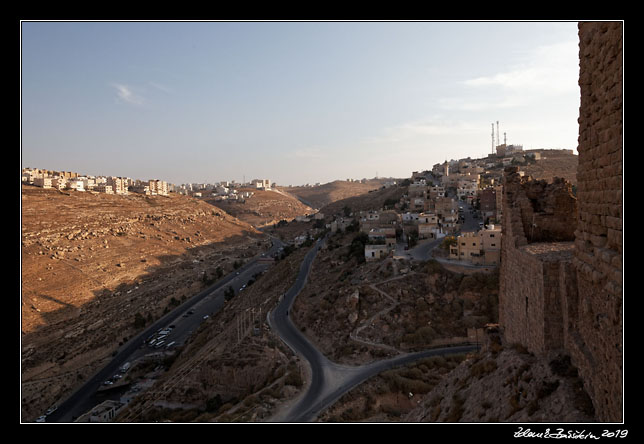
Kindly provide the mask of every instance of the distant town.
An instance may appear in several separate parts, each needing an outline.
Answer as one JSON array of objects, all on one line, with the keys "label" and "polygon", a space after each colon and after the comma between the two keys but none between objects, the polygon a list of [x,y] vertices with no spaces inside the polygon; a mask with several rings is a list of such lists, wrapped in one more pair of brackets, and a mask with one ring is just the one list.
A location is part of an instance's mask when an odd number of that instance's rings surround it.
[{"label": "distant town", "polygon": [[[167,196],[170,192],[197,197],[214,197],[218,200],[234,200],[247,198],[252,195],[252,191],[238,192],[239,188],[249,188],[263,190],[270,190],[276,188],[277,184],[269,179],[254,179],[248,182],[224,181],[213,183],[188,183],[176,185],[163,180],[155,179],[143,180],[126,177],[85,175],[77,172],[59,171],[27,167],[22,169],[21,183],[48,189],[71,190],[82,192],[88,191],[100,193],[126,195],[130,192],[147,195],[158,195]],[[367,179],[345,179],[349,182],[356,182],[365,183]],[[304,187],[320,186],[320,182],[313,185],[306,183]]]}]

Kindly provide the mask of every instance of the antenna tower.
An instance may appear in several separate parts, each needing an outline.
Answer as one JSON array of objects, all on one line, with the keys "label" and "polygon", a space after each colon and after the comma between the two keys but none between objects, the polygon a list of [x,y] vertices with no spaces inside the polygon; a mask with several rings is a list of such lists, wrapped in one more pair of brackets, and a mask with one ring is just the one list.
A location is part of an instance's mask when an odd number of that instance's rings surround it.
[{"label": "antenna tower", "polygon": [[495,143],[494,142],[494,123],[492,123],[492,131],[491,135],[492,139],[492,154],[494,154]]},{"label": "antenna tower", "polygon": [[497,138],[496,143],[497,141],[497,147],[500,144],[499,139],[499,121],[496,121],[497,129]]}]

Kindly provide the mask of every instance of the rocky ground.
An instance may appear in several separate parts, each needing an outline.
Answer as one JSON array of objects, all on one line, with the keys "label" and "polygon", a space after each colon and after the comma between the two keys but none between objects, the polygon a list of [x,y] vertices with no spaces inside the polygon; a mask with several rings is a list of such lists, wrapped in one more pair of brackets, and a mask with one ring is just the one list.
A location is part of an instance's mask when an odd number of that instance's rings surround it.
[{"label": "rocky ground", "polygon": [[166,311],[197,292],[218,275],[233,270],[235,262],[244,261],[265,249],[270,241],[251,226],[206,203],[183,196],[147,196],[132,194],[125,196],[49,190],[23,185],[21,210],[22,214],[21,283],[22,296],[21,317],[22,344],[21,376],[22,415],[26,420],[38,416],[52,404],[79,385],[105,363],[115,349]]},{"label": "rocky ground", "polygon": [[578,156],[557,150],[539,150],[542,158],[535,162],[531,162],[526,166],[521,168],[526,174],[538,180],[544,179],[551,183],[554,177],[559,177],[564,178],[574,185],[578,182],[576,176],[578,164]]},{"label": "rocky ground", "polygon": [[502,344],[501,337],[492,337],[489,349],[466,360],[444,378],[426,395],[421,403],[402,418],[408,422],[486,422],[497,423],[504,422],[527,423],[539,422],[552,423],[587,423],[596,421],[591,400],[584,389],[576,368],[571,364],[569,356],[562,352],[552,352],[545,356],[534,356],[518,345]]}]

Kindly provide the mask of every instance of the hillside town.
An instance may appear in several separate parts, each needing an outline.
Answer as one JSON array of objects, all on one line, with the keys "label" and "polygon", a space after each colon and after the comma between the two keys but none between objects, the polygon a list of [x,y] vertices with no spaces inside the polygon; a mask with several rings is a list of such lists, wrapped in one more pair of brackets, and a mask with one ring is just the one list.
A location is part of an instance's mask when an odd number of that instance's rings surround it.
[{"label": "hillside town", "polygon": [[[344,231],[353,224],[358,224],[360,231],[369,237],[364,246],[364,260],[370,261],[399,256],[401,248],[406,251],[421,242],[441,241],[448,254],[440,259],[482,266],[496,266],[500,264],[502,205],[502,185],[503,169],[508,165],[526,166],[547,158],[550,153],[560,155],[573,154],[571,150],[534,150],[524,151],[522,145],[508,145],[504,143],[496,146],[495,152],[484,158],[476,159],[467,158],[447,161],[433,165],[432,170],[414,171],[410,178],[400,181],[399,186],[406,186],[407,190],[397,202],[386,201],[384,207],[352,213],[347,207],[344,212],[331,216],[332,220],[326,226],[331,232]],[[395,182],[382,187],[395,186]]]}]

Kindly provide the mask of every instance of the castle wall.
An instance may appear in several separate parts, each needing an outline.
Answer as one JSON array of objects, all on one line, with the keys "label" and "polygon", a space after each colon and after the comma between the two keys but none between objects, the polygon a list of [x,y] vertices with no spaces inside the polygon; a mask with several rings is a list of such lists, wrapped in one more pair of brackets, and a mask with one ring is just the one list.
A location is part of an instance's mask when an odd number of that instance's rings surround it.
[{"label": "castle wall", "polygon": [[568,298],[567,291],[576,291],[571,274],[575,271],[569,266],[573,260],[574,242],[574,231],[577,212],[576,200],[572,194],[570,184],[565,181],[556,179],[552,183],[537,181],[519,174],[517,168],[506,168],[504,176],[504,206],[499,310],[499,320],[506,341],[510,343],[520,343],[534,353],[542,353],[548,350],[562,348],[564,343],[563,300]]},{"label": "castle wall", "polygon": [[586,383],[586,388],[593,400],[598,418],[603,421],[620,421],[622,405],[622,326],[623,304],[622,277],[623,229],[622,192],[623,188],[622,169],[623,146],[622,137],[622,24],[606,22],[592,23],[579,23],[580,55],[580,69],[579,84],[581,92],[579,123],[579,163],[577,175],[578,184],[579,214],[576,233],[574,266],[577,270],[578,299],[571,302],[567,315],[566,346]]},{"label": "castle wall", "polygon": [[500,284],[499,319],[506,341],[521,343],[534,353],[562,348],[568,351],[592,400],[598,420],[605,422],[622,421],[623,379],[623,216],[622,69],[622,23],[579,23],[580,90],[581,94],[579,122],[579,161],[577,173],[577,198],[572,197],[570,184],[557,178],[551,184],[521,176],[516,168],[507,168],[504,175],[503,203],[504,211]]}]

